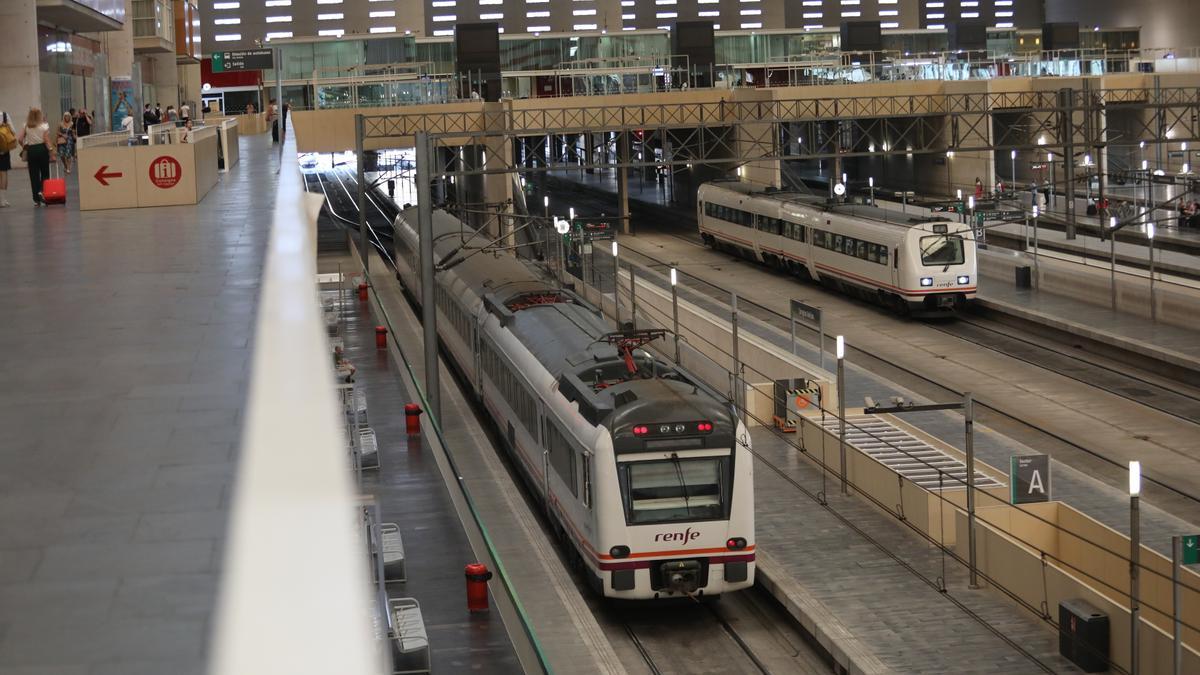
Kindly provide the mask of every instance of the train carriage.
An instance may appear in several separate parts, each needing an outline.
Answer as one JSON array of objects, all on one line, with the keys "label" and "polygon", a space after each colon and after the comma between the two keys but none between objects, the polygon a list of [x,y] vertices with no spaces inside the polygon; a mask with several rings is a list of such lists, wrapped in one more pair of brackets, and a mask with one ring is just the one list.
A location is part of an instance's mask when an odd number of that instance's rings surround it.
[{"label": "train carriage", "polygon": [[[557,533],[582,563],[592,586],[606,596],[631,599],[718,595],[752,586],[754,578],[753,468],[748,435],[727,401],[676,365],[655,358],[644,348],[645,342],[662,336],[652,331],[614,331],[604,324],[596,310],[573,293],[559,288],[510,254],[478,253],[435,274],[439,338],[496,426],[532,492],[545,503]],[[413,297],[421,298],[414,208],[402,212],[395,222],[395,258],[399,275]],[[447,212],[434,211],[435,259],[453,256],[466,237],[462,224]]]},{"label": "train carriage", "polygon": [[975,298],[977,286],[976,250],[973,234],[967,226],[949,220],[911,216],[873,207],[826,204],[804,194],[758,191],[743,182],[717,181],[699,187],[697,220],[702,238],[708,245],[733,251],[752,260],[811,279],[853,295],[889,306],[900,312],[921,315],[947,314],[962,308]]}]

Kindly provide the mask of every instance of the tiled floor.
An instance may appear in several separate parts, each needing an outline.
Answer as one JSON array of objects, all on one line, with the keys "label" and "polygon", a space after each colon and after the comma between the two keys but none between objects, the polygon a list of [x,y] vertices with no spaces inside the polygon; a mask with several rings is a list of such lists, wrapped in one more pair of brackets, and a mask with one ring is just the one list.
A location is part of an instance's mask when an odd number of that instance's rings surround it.
[{"label": "tiled floor", "polygon": [[228,502],[236,462],[262,262],[274,199],[275,159],[266,136],[242,137],[241,161],[197,207],[79,212],[76,176],[69,177],[69,205],[36,209],[24,199],[28,186],[24,172],[11,172],[10,199],[16,206],[0,211],[0,466],[0,673],[120,674],[203,672],[210,621],[219,579]]}]

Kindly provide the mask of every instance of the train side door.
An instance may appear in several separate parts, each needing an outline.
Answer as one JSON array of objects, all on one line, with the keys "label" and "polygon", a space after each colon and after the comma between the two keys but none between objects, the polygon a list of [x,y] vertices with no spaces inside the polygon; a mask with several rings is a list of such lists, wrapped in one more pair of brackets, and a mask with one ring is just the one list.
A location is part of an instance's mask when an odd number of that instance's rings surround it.
[{"label": "train side door", "polygon": [[480,336],[480,328],[476,316],[471,315],[471,320],[468,327],[469,331],[469,341],[473,354],[474,375],[472,384],[477,395],[482,397],[483,387],[482,383],[483,379],[482,344],[482,340]]},{"label": "train side door", "polygon": [[550,466],[550,438],[549,428],[550,422],[545,414],[544,406],[539,401],[538,410],[540,423],[539,428],[540,433],[539,446],[542,450],[542,461],[543,479],[542,483],[543,497],[546,507],[547,513],[551,513],[550,490],[549,484]]},{"label": "train side door", "polygon": [[903,287],[900,276],[900,251],[899,247],[892,248],[892,256],[891,275],[893,288],[902,289]]}]

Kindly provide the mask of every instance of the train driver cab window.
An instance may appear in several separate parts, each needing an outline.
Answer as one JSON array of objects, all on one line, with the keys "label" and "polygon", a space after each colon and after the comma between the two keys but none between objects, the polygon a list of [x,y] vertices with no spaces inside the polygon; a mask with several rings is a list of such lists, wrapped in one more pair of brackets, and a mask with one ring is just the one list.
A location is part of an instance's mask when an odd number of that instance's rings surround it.
[{"label": "train driver cab window", "polygon": [[964,246],[962,237],[957,235],[935,235],[920,237],[920,248],[922,263],[926,266],[942,266],[962,264],[964,260]]},{"label": "train driver cab window", "polygon": [[731,489],[730,456],[664,460],[621,462],[619,469],[627,522],[631,525],[685,521],[720,519],[728,516]]}]

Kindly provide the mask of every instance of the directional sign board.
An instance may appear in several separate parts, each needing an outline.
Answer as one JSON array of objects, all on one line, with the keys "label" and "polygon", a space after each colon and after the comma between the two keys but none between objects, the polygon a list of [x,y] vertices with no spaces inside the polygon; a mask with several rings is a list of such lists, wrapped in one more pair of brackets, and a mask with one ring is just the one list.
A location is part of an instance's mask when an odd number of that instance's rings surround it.
[{"label": "directional sign board", "polygon": [[794,299],[790,300],[791,313],[794,318],[804,320],[815,326],[821,323],[821,309],[817,307],[809,305]]},{"label": "directional sign board", "polygon": [[236,50],[213,52],[211,63],[213,73],[222,72],[269,69],[273,68],[273,49]]},{"label": "directional sign board", "polygon": [[1200,563],[1200,535],[1186,535],[1182,537],[1182,564],[1196,564]]},{"label": "directional sign board", "polygon": [[1011,503],[1015,505],[1021,504],[1045,502],[1050,501],[1051,489],[1049,459],[1048,455],[1028,455],[1024,456],[1011,456],[1010,461],[1010,491]]}]

